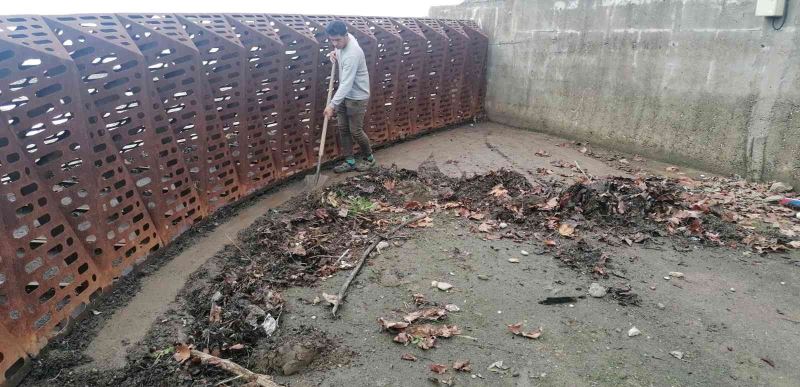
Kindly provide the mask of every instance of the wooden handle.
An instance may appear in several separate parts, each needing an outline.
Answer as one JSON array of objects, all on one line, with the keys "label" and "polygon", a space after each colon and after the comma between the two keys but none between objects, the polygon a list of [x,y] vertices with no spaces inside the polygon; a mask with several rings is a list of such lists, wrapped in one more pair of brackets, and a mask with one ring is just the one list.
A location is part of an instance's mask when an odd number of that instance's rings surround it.
[{"label": "wooden handle", "polygon": [[[318,155],[318,172],[320,167],[325,145],[326,135],[329,118],[326,115],[324,118],[322,131],[320,145]],[[331,71],[326,102],[325,109],[329,105],[332,98],[333,90],[334,79],[336,67],[336,63],[331,60]]]}]

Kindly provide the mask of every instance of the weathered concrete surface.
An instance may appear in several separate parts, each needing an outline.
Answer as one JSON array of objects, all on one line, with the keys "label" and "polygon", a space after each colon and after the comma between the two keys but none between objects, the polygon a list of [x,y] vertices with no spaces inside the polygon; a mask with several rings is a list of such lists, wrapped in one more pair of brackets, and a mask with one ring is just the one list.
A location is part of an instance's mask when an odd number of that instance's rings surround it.
[{"label": "weathered concrete surface", "polygon": [[663,0],[544,0],[534,1],[512,0],[468,1],[458,6],[432,7],[431,16],[475,19],[490,36],[486,109],[490,119],[502,123],[584,140],[610,147],[718,172],[743,174],[755,179],[777,179],[800,185],[800,6],[790,0],[786,23],[778,32],[767,19],[754,16],[755,0]]}]

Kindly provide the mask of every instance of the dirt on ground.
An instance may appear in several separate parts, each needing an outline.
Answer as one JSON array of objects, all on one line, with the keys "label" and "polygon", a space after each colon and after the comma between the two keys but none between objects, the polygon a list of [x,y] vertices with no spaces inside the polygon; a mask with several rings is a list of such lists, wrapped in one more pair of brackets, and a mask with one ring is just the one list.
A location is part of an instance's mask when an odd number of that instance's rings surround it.
[{"label": "dirt on ground", "polygon": [[[80,354],[93,327],[89,325],[49,346],[36,361],[24,385],[244,385],[248,380],[187,354],[190,348],[231,361],[285,385],[523,385],[770,385],[792,385],[800,380],[790,343],[798,344],[800,273],[798,257],[800,223],[793,211],[766,200],[770,194],[766,186],[734,179],[651,176],[632,169],[633,177],[594,177],[581,167],[555,160],[554,168],[574,170],[574,183],[551,178],[552,170],[540,169],[526,176],[506,169],[455,178],[444,175],[432,157],[415,170],[381,167],[272,208],[191,276],[168,312],[151,327],[144,341],[128,346],[126,367],[114,370],[85,369],[88,357]],[[341,302],[335,295],[365,249],[378,237],[386,240],[371,256]],[[137,289],[131,282],[97,306],[98,314],[129,298]],[[392,235],[385,234],[396,225],[421,214],[426,216]],[[338,318],[330,316],[333,303],[342,303]],[[753,331],[754,327],[767,331],[768,340]]]}]

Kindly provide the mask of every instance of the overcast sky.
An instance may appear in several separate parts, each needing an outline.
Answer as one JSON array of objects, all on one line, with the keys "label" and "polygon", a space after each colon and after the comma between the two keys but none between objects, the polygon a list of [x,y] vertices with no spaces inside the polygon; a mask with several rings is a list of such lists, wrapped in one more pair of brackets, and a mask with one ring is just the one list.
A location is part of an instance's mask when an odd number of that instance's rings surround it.
[{"label": "overcast sky", "polygon": [[173,12],[178,13],[239,13],[284,13],[395,16],[427,16],[431,5],[459,4],[463,0],[294,0],[264,0],[260,1],[246,0],[133,0],[124,1],[104,0],[0,0],[0,14],[7,15],[32,14],[45,14],[50,15],[84,13],[142,13],[146,12],[169,13]]}]

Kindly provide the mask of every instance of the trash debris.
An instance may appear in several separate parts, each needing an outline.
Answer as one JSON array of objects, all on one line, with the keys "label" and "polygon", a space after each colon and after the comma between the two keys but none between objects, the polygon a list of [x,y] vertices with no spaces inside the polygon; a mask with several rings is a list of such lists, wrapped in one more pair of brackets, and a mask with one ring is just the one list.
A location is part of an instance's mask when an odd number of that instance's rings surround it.
[{"label": "trash debris", "polygon": [[440,289],[438,290],[446,291],[452,288],[453,286],[452,284],[445,282],[435,281],[431,281],[431,286]]},{"label": "trash debris", "polygon": [[680,351],[672,351],[671,350],[670,355],[680,360],[682,360],[684,356],[684,353]]},{"label": "trash debris", "polygon": [[632,327],[631,327],[627,333],[628,337],[632,337],[639,336],[641,333],[641,331],[634,326]]},{"label": "trash debris", "polygon": [[588,292],[591,296],[596,298],[600,298],[604,297],[607,293],[607,289],[597,283],[592,283],[589,288]]},{"label": "trash debris", "polygon": [[524,256],[528,256],[530,253],[528,251],[524,250],[520,250],[520,254]]},{"label": "trash debris", "polygon": [[493,372],[500,373],[505,373],[510,367],[504,365],[502,359],[501,361],[497,361],[488,366],[487,369]]},{"label": "trash debris", "polygon": [[578,301],[578,297],[568,296],[562,296],[558,297],[548,297],[541,301],[539,301],[539,304],[546,305],[554,305],[558,304],[573,303]]},{"label": "trash debris", "polygon": [[275,331],[277,328],[277,322],[275,318],[273,318],[271,314],[267,313],[266,317],[264,321],[261,325],[261,326],[264,330],[267,336],[271,336]]},{"label": "trash debris", "polygon": [[446,303],[445,308],[448,312],[458,312],[461,310],[457,305],[453,304],[447,304]]},{"label": "trash debris", "polygon": [[780,204],[787,207],[798,209],[800,209],[800,198],[782,198],[778,200],[779,204]]},{"label": "trash debris", "polygon": [[510,258],[509,257],[508,262],[513,263],[518,263],[521,261],[517,258]]}]

